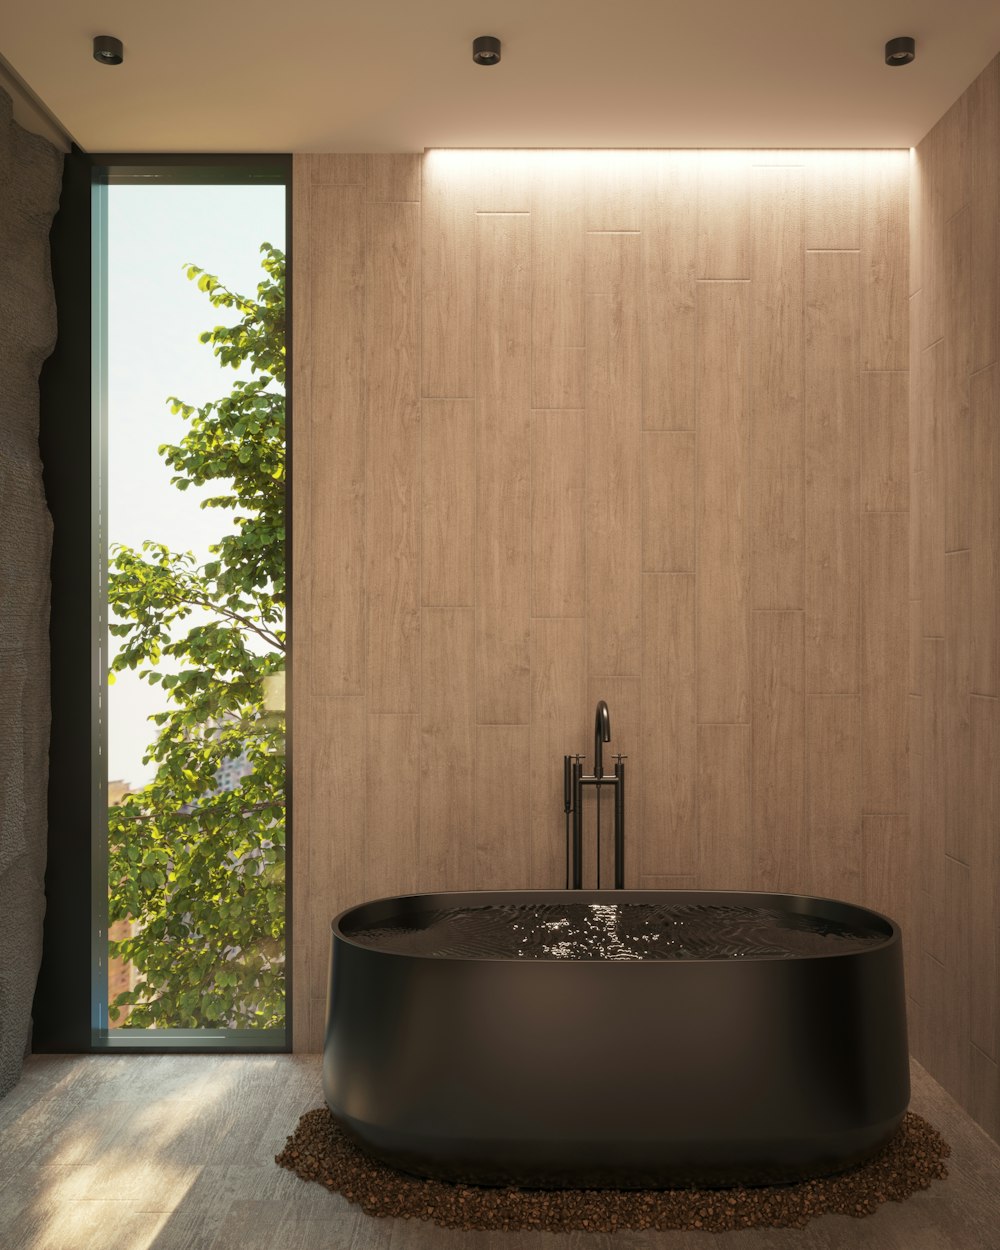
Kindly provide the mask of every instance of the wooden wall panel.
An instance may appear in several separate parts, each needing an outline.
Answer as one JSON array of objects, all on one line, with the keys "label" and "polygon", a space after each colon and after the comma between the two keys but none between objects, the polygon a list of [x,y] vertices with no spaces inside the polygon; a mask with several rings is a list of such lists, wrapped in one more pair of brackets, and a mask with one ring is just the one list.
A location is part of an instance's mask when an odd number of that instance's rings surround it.
[{"label": "wooden wall panel", "polygon": [[909,439],[908,374],[901,372],[867,372],[862,375],[861,438],[861,507],[863,511],[907,513],[909,506]]},{"label": "wooden wall panel", "polygon": [[[970,742],[971,776],[974,780],[969,806],[969,863],[971,875],[970,916],[971,944],[979,965],[976,970],[977,980],[986,986],[1000,982],[1000,813],[1000,699],[972,696],[970,708]],[[1000,1060],[1000,1011],[995,993],[980,992],[973,994],[970,1034],[971,1043],[994,1061]]]},{"label": "wooden wall panel", "polygon": [[806,255],[805,417],[806,510],[805,546],[806,680],[810,694],[842,694],[859,692],[859,590],[860,290],[859,254],[850,252],[811,252]]},{"label": "wooden wall panel", "polygon": [[369,714],[367,718],[365,811],[378,813],[378,819],[371,821],[363,848],[365,897],[375,898],[410,892],[414,887],[415,871],[420,852],[418,806],[412,799],[419,791],[420,725],[417,715]]},{"label": "wooden wall panel", "polygon": [[475,601],[475,519],[476,499],[475,400],[425,400],[421,404],[421,479],[422,501],[421,536],[422,606],[473,606]]},{"label": "wooden wall panel", "polygon": [[[567,863],[562,764],[563,755],[590,753],[593,748],[593,709],[588,709],[587,697],[585,624],[579,617],[533,619],[531,629],[530,813],[531,829],[531,859],[530,882],[534,888],[562,888],[566,882]],[[619,726],[613,722],[614,740],[618,740]]]},{"label": "wooden wall panel", "polygon": [[972,464],[970,526],[974,538],[970,552],[971,598],[972,691],[982,695],[1000,696],[1000,626],[996,606],[1000,599],[1000,479],[1000,366],[993,364],[971,377]]},{"label": "wooden wall panel", "polygon": [[308,376],[308,405],[306,419],[309,470],[324,487],[310,492],[309,530],[313,570],[308,607],[310,662],[318,693],[337,695],[363,693],[365,681],[365,452],[364,367],[365,213],[363,188],[319,186],[309,189],[310,241],[313,269],[309,286],[312,360]]},{"label": "wooden wall panel", "polygon": [[698,213],[698,164],[689,153],[671,153],[647,164],[642,206],[643,360],[643,423],[645,429],[669,430],[693,430],[695,415],[695,358]]},{"label": "wooden wall panel", "polygon": [[750,363],[751,461],[750,522],[754,608],[795,609],[803,607],[804,472],[803,385],[804,245],[803,168],[763,167],[752,169],[751,308],[753,347]]},{"label": "wooden wall panel", "polygon": [[531,205],[532,319],[532,405],[538,409],[582,409],[584,402],[585,353],[584,276],[584,157],[571,153],[562,153],[557,163],[542,162],[533,181]]},{"label": "wooden wall panel", "polygon": [[422,354],[422,394],[424,398],[474,398],[476,388],[476,287],[469,279],[476,266],[476,219],[473,201],[472,173],[456,163],[449,153],[430,154],[422,164],[421,206],[422,246],[421,252],[423,349]]},{"label": "wooden wall panel", "polygon": [[805,167],[804,233],[803,240],[805,248],[812,250],[861,250],[861,195],[863,167],[856,153],[847,151],[811,152]]},{"label": "wooden wall panel", "polygon": [[527,725],[479,724],[476,731],[475,798],[475,862],[471,887],[479,889],[524,889],[531,877],[531,855],[529,786],[509,784],[511,776],[527,778],[529,770],[530,739]]},{"label": "wooden wall panel", "polygon": [[694,574],[647,574],[643,576],[642,658],[642,757],[644,774],[651,780],[644,788],[641,814],[642,844],[642,875],[697,873],[699,858],[695,801],[696,786],[695,579]]},{"label": "wooden wall panel", "polygon": [[[904,943],[908,944],[912,931],[909,925],[911,913],[911,849],[909,821],[906,814],[866,815],[862,819],[861,861],[862,865],[862,899],[867,904],[902,925]],[[907,948],[907,964],[911,953]]]},{"label": "wooden wall panel", "polygon": [[748,360],[750,348],[750,295],[748,282],[699,282],[697,360],[698,402],[696,511],[697,541],[697,648],[698,718],[700,722],[745,722],[749,717],[750,680],[749,638],[750,574],[748,515],[749,461]]},{"label": "wooden wall panel", "polygon": [[588,633],[588,663],[591,674],[635,675],[640,671],[641,565],[641,342],[640,338],[639,235],[632,233],[588,233],[586,239],[587,382],[585,519],[588,567],[586,605]]},{"label": "wooden wall panel", "polygon": [[476,659],[477,719],[483,723],[528,724],[529,714],[529,653],[531,529],[530,514],[530,222],[527,214],[481,214],[477,217],[478,279],[477,312],[477,358]]},{"label": "wooden wall panel", "polygon": [[860,255],[863,278],[861,290],[861,348],[862,368],[869,370],[906,369],[908,362],[908,160],[906,154],[873,151],[864,155],[862,189],[861,248]]},{"label": "wooden wall panel", "polygon": [[376,713],[415,713],[418,705],[419,666],[420,540],[420,457],[419,204],[369,204],[367,223],[365,365],[366,391],[366,503],[367,664],[369,709]]},{"label": "wooden wall panel", "polygon": [[971,87],[968,94],[969,156],[968,185],[971,239],[971,254],[976,260],[971,272],[969,366],[972,375],[997,361],[1000,350],[1000,286],[996,276],[1000,268],[1000,220],[997,209],[1000,204],[1000,163],[997,159],[997,137],[1000,133],[1000,60],[995,58]]},{"label": "wooden wall panel", "polygon": [[1000,730],[997,639],[1000,632],[1000,468],[997,313],[1000,302],[1000,274],[997,270],[1000,188],[1000,57],[995,59],[916,148],[912,219],[913,301],[920,300],[916,339],[921,347],[918,378],[911,380],[910,421],[919,512],[913,536],[919,601],[915,632],[924,655],[918,787],[911,787],[916,945],[923,951],[919,1041],[930,1071],[990,1133],[1000,1130],[996,1003],[1000,992],[1000,804],[997,797]]},{"label": "wooden wall panel", "polygon": [[645,431],[642,436],[642,567],[644,572],[695,572],[695,461],[696,439],[693,432]]},{"label": "wooden wall panel", "polygon": [[754,154],[748,152],[720,152],[702,153],[698,166],[698,228],[696,277],[701,280],[730,279],[747,280],[750,276],[751,211],[750,206],[750,174]]},{"label": "wooden wall panel", "polygon": [[897,814],[907,811],[908,782],[907,767],[907,708],[909,620],[907,598],[907,518],[905,512],[867,513],[862,520],[861,635],[861,682],[865,695],[862,716],[862,810],[867,814]]},{"label": "wooden wall panel", "polygon": [[698,725],[697,808],[701,887],[707,889],[751,889],[753,880],[753,855],[751,813],[751,731],[749,725],[713,725]]},{"label": "wooden wall panel", "polygon": [[752,692],[753,755],[752,759],[753,889],[801,890],[806,866],[802,833],[805,823],[805,714],[802,611],[757,611],[753,613]]},{"label": "wooden wall panel", "polygon": [[366,155],[366,187],[368,203],[402,203],[419,202],[421,198],[420,192],[422,159],[417,153],[381,153]]},{"label": "wooden wall panel", "polygon": [[862,900],[862,803],[861,799],[862,727],[861,700],[859,696],[810,696],[806,701],[806,844],[800,886],[820,896],[833,896],[855,901]]},{"label": "wooden wall panel", "polygon": [[474,610],[470,608],[426,609],[422,612],[422,669],[420,721],[419,852],[415,875],[421,889],[458,889],[472,882],[474,869],[473,840],[475,833],[474,793],[475,755]]},{"label": "wooden wall panel", "polygon": [[586,577],[584,534],[584,490],[586,459],[586,425],[584,412],[547,410],[531,413],[531,613],[536,617],[582,616],[584,612]]},{"label": "wooden wall panel", "polygon": [[[928,560],[915,540],[909,587],[906,512],[928,467],[905,454],[905,346],[898,294],[899,153],[431,153],[305,156],[295,159],[295,727],[294,965],[297,1049],[322,1042],[329,918],[336,909],[377,893],[496,886],[561,887],[566,868],[561,756],[580,751],[591,766],[595,701],[610,703],[613,753],[627,755],[626,882],[630,887],[806,889],[894,903],[892,859],[907,846],[906,797],[881,799],[907,772],[895,716],[899,665],[911,627],[932,658],[909,708],[933,757],[958,706],[947,698],[948,635],[931,642],[919,590]],[[949,956],[941,902],[926,894],[921,995],[931,996]],[[945,408],[926,403],[927,464],[942,466],[926,512],[943,524],[947,494]],[[995,407],[988,371],[977,385],[972,435],[989,460]],[[992,533],[990,480],[970,489],[968,528]],[[585,879],[597,877],[593,794],[586,796]],[[983,657],[994,633],[969,629],[973,672],[996,673]],[[610,799],[605,799],[601,870],[605,885],[613,872]],[[941,352],[941,397],[955,391],[956,356]],[[920,1031],[929,1053],[944,1045],[933,1014]],[[940,543],[940,612],[946,604],[944,542]],[[942,286],[938,315],[956,318]],[[990,912],[973,890],[981,925]],[[968,565],[986,568],[986,547]]]}]

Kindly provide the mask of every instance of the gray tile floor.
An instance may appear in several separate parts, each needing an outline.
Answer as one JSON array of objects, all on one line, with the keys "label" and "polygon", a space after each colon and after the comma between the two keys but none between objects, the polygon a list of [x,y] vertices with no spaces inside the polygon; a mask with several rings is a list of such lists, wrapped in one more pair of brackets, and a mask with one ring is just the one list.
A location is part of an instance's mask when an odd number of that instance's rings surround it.
[{"label": "gray tile floor", "polygon": [[322,1103],[318,1056],[117,1056],[39,1056],[28,1060],[22,1081],[0,1104],[0,1247],[4,1250],[510,1250],[653,1250],[1000,1250],[1000,1147],[978,1128],[922,1069],[914,1065],[912,1107],[933,1122],[953,1145],[949,1179],[901,1204],[888,1204],[871,1218],[824,1217],[803,1230],[770,1230],[729,1233],[634,1233],[602,1234],[462,1233],[412,1221],[375,1219],[359,1212],[341,1198],[276,1167],[272,1159],[304,1110]]}]

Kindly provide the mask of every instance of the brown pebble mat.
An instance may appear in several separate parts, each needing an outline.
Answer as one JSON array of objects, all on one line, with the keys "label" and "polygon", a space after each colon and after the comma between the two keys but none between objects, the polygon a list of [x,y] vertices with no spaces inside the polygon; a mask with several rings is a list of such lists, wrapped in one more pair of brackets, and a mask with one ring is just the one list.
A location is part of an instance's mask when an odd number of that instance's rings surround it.
[{"label": "brown pebble mat", "polygon": [[948,1174],[944,1161],[951,1149],[929,1122],[909,1111],[891,1143],[865,1164],[839,1175],[786,1186],[701,1190],[530,1190],[462,1186],[413,1177],[376,1162],[345,1136],[326,1107],[306,1112],[276,1161],[279,1165],[344,1196],[371,1215],[421,1219],[448,1228],[468,1230],[524,1230],[612,1232],[618,1230],[702,1230],[718,1232],[751,1227],[801,1228],[821,1213],[839,1213],[858,1217],[873,1214],[882,1202],[902,1200]]}]

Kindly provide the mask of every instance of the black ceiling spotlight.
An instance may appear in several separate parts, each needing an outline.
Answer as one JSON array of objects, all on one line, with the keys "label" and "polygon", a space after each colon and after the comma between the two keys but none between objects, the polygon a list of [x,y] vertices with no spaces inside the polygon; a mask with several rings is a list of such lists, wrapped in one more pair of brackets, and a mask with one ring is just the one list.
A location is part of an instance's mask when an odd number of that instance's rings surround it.
[{"label": "black ceiling spotlight", "polygon": [[98,35],[93,38],[93,58],[101,64],[112,65],[120,65],[123,61],[123,45],[121,40],[109,35]]},{"label": "black ceiling spotlight", "polygon": [[902,36],[891,39],[885,45],[885,63],[890,66],[899,66],[908,64],[915,59],[915,41],[913,37]]},{"label": "black ceiling spotlight", "polygon": [[481,65],[494,65],[499,63],[501,59],[501,42],[496,36],[479,36],[474,39],[472,47],[474,62]]}]

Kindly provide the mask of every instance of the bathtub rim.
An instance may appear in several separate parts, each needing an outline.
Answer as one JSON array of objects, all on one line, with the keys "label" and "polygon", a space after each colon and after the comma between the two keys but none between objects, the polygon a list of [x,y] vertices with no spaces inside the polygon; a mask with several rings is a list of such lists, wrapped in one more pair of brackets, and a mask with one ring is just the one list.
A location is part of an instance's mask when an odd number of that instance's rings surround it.
[{"label": "bathtub rim", "polygon": [[[589,964],[641,966],[712,964],[729,965],[739,961],[726,957],[677,960],[661,959],[638,960],[542,958],[527,960],[495,956],[428,955],[387,949],[354,940],[349,932],[345,932],[342,923],[350,914],[369,907],[376,909],[392,904],[415,903],[432,899],[480,899],[480,905],[511,905],[514,899],[542,902],[594,902],[595,896],[602,902],[648,902],[668,896],[793,900],[803,903],[827,904],[843,911],[873,918],[888,928],[889,932],[883,940],[858,949],[789,956],[767,956],[745,961],[754,964],[782,964],[820,960],[858,958],[902,944],[902,928],[895,920],[871,908],[831,897],[798,893],[751,890],[693,890],[635,889],[613,890],[509,889],[505,890],[477,890],[417,891],[406,894],[386,895],[352,904],[338,912],[330,922],[333,939],[376,955],[402,959],[464,965],[479,963],[564,965]],[[815,914],[807,910],[789,909],[794,914]]]}]

